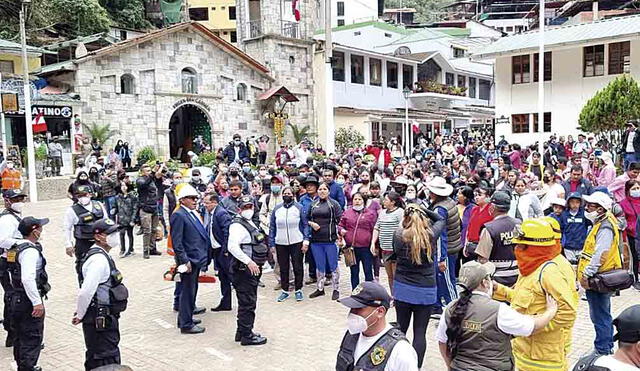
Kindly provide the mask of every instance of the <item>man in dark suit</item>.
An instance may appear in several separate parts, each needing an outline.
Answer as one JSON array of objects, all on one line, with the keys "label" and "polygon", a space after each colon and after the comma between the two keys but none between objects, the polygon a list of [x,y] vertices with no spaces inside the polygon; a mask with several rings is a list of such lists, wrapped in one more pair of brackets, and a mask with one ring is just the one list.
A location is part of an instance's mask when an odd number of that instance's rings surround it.
[{"label": "man in dark suit", "polygon": [[178,326],[182,333],[190,334],[201,333],[206,330],[198,325],[201,321],[193,319],[196,298],[198,287],[198,278],[200,270],[209,263],[209,257],[208,250],[211,245],[207,232],[200,215],[196,210],[199,194],[192,186],[186,184],[181,187],[177,195],[180,206],[171,216],[170,221],[172,242],[178,271],[181,275],[181,290],[179,302]]},{"label": "man in dark suit", "polygon": [[205,195],[203,200],[205,212],[205,223],[211,243],[213,257],[220,281],[222,297],[218,306],[211,308],[211,311],[230,311],[232,299],[231,294],[231,285],[232,277],[230,271],[230,260],[228,254],[227,246],[229,235],[229,227],[232,220],[228,211],[219,204],[220,199],[218,193],[212,192]]}]

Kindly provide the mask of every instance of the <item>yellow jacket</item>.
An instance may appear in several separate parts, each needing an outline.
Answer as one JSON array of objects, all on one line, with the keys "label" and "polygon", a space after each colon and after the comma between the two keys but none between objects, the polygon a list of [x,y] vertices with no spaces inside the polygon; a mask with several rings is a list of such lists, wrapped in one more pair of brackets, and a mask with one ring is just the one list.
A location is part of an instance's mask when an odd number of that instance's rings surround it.
[{"label": "yellow jacket", "polygon": [[541,264],[534,272],[527,276],[519,276],[513,289],[499,284],[495,287],[493,298],[497,300],[510,302],[512,308],[522,314],[531,315],[542,314],[546,309],[546,300],[545,293],[549,294],[558,302],[558,311],[550,323],[543,329],[527,337],[517,337],[512,340],[513,353],[517,370],[522,371],[563,371],[568,369],[567,357],[571,340],[571,331],[576,317],[579,298],[575,287],[575,275],[569,262],[562,255],[558,255],[549,262]]},{"label": "yellow jacket", "polygon": [[612,244],[608,251],[603,253],[600,259],[601,264],[597,272],[606,272],[615,269],[620,269],[622,265],[619,248],[620,240],[620,235],[616,218],[608,211],[605,218],[595,223],[586,238],[583,249],[581,252],[577,268],[577,277],[579,281],[581,279],[585,269],[591,262],[592,257],[596,250],[596,240],[597,234],[605,220],[611,225],[613,232],[613,239]]}]

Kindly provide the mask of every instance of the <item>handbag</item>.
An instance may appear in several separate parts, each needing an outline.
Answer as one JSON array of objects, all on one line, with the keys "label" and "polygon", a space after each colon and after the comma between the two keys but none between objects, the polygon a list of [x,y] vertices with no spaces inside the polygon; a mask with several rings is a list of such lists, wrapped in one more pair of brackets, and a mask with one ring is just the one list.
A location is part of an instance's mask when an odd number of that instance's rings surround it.
[{"label": "handbag", "polygon": [[346,246],[341,248],[344,258],[345,265],[348,267],[354,266],[356,263],[355,253],[353,248],[351,247]]},{"label": "handbag", "polygon": [[608,293],[629,288],[634,282],[633,276],[625,269],[615,269],[613,270],[596,274],[592,277],[588,279],[589,289],[601,293]]}]

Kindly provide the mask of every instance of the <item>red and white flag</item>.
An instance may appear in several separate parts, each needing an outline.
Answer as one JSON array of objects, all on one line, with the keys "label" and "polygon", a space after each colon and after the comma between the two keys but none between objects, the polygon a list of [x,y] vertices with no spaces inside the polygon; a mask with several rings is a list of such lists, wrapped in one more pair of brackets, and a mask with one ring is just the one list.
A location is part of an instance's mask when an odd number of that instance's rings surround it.
[{"label": "red and white flag", "polygon": [[34,134],[35,133],[45,132],[48,130],[46,122],[44,117],[42,113],[38,113],[35,118],[33,118],[32,126]]},{"label": "red and white flag", "polygon": [[299,22],[301,18],[301,16],[299,8],[299,4],[300,0],[292,0],[292,11],[294,16],[296,20],[297,21]]}]

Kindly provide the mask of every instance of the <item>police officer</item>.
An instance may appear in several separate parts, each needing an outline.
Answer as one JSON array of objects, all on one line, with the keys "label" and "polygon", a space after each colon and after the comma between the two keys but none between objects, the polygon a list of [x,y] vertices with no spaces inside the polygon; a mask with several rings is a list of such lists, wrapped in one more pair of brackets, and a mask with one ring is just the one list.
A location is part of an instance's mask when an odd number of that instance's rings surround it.
[{"label": "police officer", "polygon": [[238,302],[236,341],[240,341],[242,345],[261,345],[267,343],[267,338],[253,332],[257,299],[257,288],[262,272],[262,265],[266,262],[268,250],[266,237],[252,220],[254,213],[254,199],[250,196],[241,196],[238,202],[239,214],[234,219],[229,228],[228,250],[234,258],[231,264],[233,286],[236,291]]},{"label": "police officer", "polygon": [[9,316],[10,302],[13,288],[10,283],[8,273],[6,269],[7,265],[7,255],[6,251],[12,248],[22,237],[18,229],[19,223],[21,220],[21,214],[26,196],[20,189],[11,189],[3,191],[4,209],[0,214],[0,251],[2,256],[0,258],[0,283],[4,291],[4,319],[3,324],[4,328],[7,332],[7,337],[4,346],[9,347],[13,346],[14,335],[12,330]]},{"label": "police officer", "polygon": [[12,328],[15,334],[14,347],[14,357],[18,367],[18,371],[23,371],[41,370],[36,365],[40,354],[43,338],[45,310],[42,299],[49,292],[50,288],[46,271],[46,261],[42,253],[42,245],[38,242],[42,233],[43,226],[49,222],[48,218],[40,219],[32,217],[26,217],[19,222],[18,230],[25,239],[19,241],[7,252],[7,269],[13,289],[11,301],[11,311],[10,315]]},{"label": "police officer", "polygon": [[95,243],[88,251],[80,263],[80,281],[81,285],[78,295],[76,312],[72,320],[72,325],[82,324],[86,347],[85,360],[85,370],[90,370],[104,365],[121,363],[118,345],[120,340],[119,325],[120,313],[126,309],[128,296],[128,292],[122,281],[122,276],[108,252],[112,249],[118,250],[120,243],[118,228],[117,224],[111,219],[104,219],[93,223],[92,228]]},{"label": "police officer", "polygon": [[[76,271],[80,276],[80,264],[90,247],[95,243],[94,238],[93,225],[95,222],[104,218],[108,215],[104,207],[99,201],[95,201],[91,199],[93,189],[88,186],[78,186],[76,196],[78,201],[68,208],[64,218],[63,228],[65,232],[66,248],[67,255],[76,257]],[[75,245],[73,241],[75,238]]]},{"label": "police officer", "polygon": [[482,263],[489,261],[497,268],[493,278],[498,282],[511,288],[516,282],[519,274],[517,262],[514,253],[514,249],[515,245],[512,241],[514,228],[520,221],[507,215],[511,201],[510,195],[504,191],[497,191],[492,195],[491,200],[490,213],[494,216],[494,220],[486,224],[481,233],[477,248],[475,252],[478,256],[478,260]]},{"label": "police officer", "polygon": [[368,281],[360,284],[354,289],[351,296],[339,299],[340,303],[350,309],[347,319],[347,331],[343,338],[337,358],[336,371],[355,371],[359,370],[382,371],[392,371],[396,370],[409,371],[418,371],[417,354],[402,332],[388,324],[385,317],[389,309],[392,298],[379,283]]}]

